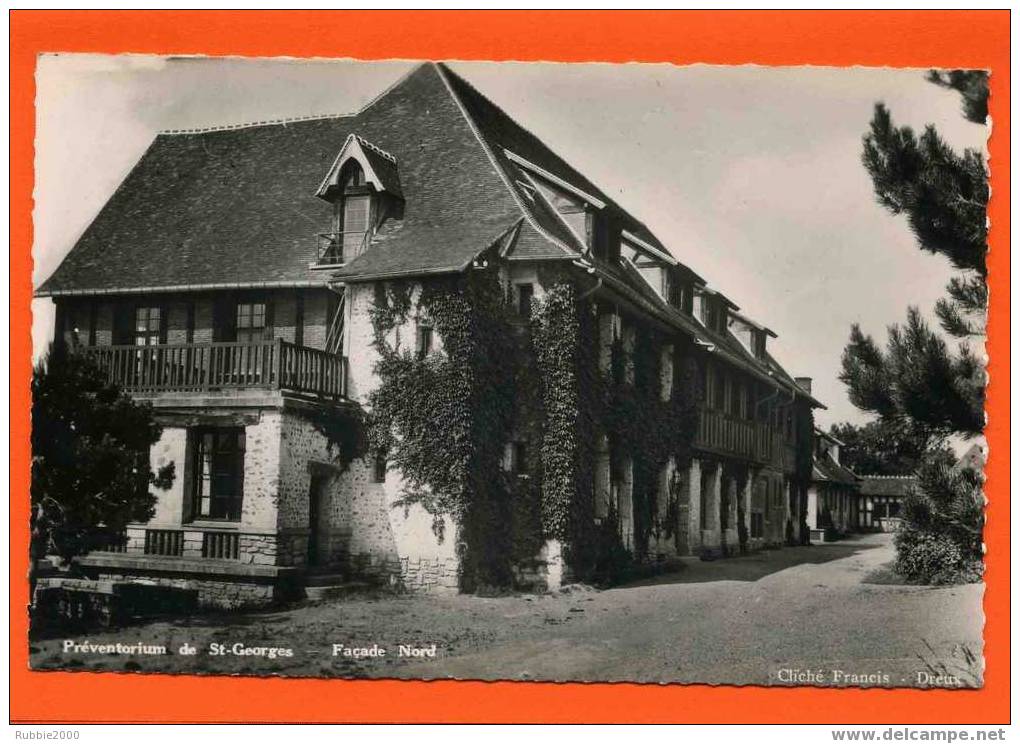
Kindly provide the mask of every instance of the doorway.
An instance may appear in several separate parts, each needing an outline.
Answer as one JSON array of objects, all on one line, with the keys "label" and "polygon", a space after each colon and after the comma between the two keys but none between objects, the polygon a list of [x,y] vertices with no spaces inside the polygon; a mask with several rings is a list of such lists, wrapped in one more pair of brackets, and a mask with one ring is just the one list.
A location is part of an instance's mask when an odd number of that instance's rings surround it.
[{"label": "doorway", "polygon": [[310,477],[309,494],[309,528],[307,548],[307,565],[312,567],[321,565],[322,549],[325,543],[323,539],[323,528],[328,526],[328,519],[324,517],[323,511],[328,501],[326,497],[329,477],[319,472],[312,472]]}]

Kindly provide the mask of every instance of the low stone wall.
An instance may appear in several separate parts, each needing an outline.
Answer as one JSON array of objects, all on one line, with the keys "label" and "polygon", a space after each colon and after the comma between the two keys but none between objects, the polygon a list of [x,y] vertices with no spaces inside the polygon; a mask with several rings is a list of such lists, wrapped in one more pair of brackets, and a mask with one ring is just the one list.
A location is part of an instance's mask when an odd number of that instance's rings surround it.
[{"label": "low stone wall", "polygon": [[83,629],[94,627],[110,627],[122,625],[135,618],[163,614],[186,614],[193,611],[197,605],[197,593],[194,589],[128,581],[96,580],[62,577],[39,578],[33,599],[32,631]]},{"label": "low stone wall", "polygon": [[[248,583],[168,576],[146,577],[147,581],[153,581],[156,585],[186,589],[196,590],[198,594],[198,603],[200,607],[220,609],[234,609],[264,607],[283,601],[278,587],[272,585]],[[139,578],[132,574],[98,573],[99,580],[112,581],[128,581]]]},{"label": "low stone wall", "polygon": [[93,553],[75,560],[76,569],[88,578],[116,582],[132,582],[185,589],[196,590],[198,605],[205,608],[234,609],[265,606],[300,598],[303,594],[300,572],[293,569],[257,564],[245,564],[240,562],[133,556],[123,554]]}]

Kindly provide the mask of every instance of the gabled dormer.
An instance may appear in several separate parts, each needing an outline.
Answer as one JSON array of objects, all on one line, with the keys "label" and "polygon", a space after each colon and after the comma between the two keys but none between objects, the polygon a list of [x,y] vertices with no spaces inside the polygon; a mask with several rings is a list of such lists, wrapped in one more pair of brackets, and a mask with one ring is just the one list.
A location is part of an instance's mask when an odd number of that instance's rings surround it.
[{"label": "gabled dormer", "polygon": [[736,312],[731,312],[729,316],[728,325],[731,334],[738,339],[748,352],[760,360],[766,360],[767,337],[778,337],[772,330],[759,324]]},{"label": "gabled dormer", "polygon": [[695,288],[704,285],[704,280],[670,254],[639,238],[629,231],[623,230],[621,235],[622,255],[631,262],[647,282],[668,305],[690,316],[693,312]]},{"label": "gabled dormer", "polygon": [[320,234],[316,267],[339,266],[361,254],[374,233],[386,218],[397,213],[403,199],[396,158],[358,135],[350,134],[316,192],[316,196],[334,205],[330,232]]},{"label": "gabled dormer", "polygon": [[720,334],[724,333],[728,330],[730,312],[740,309],[720,293],[703,286],[694,288],[694,306],[695,316],[707,329]]},{"label": "gabled dormer", "polygon": [[620,261],[621,227],[618,219],[613,218],[604,201],[548,171],[508,150],[503,150],[508,159],[520,168],[522,178],[517,184],[530,199],[543,199],[559,217],[583,249],[598,258],[614,263]]}]

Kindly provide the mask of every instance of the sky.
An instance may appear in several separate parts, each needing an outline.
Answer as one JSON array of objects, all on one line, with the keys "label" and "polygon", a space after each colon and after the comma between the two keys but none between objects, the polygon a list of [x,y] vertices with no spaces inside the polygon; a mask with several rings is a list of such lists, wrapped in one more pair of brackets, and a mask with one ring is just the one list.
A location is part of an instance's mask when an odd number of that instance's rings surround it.
[{"label": "sky", "polygon": [[[860,162],[861,142],[877,100],[887,103],[896,122],[920,129],[932,122],[954,148],[984,148],[989,131],[962,118],[958,94],[924,81],[924,70],[858,68],[453,62],[449,65],[648,226],[676,256],[740,306],[742,312],[778,333],[769,348],[792,375],[813,377],[813,392],[829,409],[815,413],[818,425],[868,419],[850,404],[839,378],[840,356],[853,322],[884,342],[887,325],[904,320],[907,305],[917,305],[928,316],[953,272],[945,259],[920,252],[903,216],[891,215],[876,204],[869,177]],[[85,55],[43,55],[38,62],[34,266],[35,287],[51,274],[160,130],[355,112],[416,64],[408,61],[309,60]],[[42,299],[33,301],[33,341],[38,355],[52,337],[53,303]]]}]

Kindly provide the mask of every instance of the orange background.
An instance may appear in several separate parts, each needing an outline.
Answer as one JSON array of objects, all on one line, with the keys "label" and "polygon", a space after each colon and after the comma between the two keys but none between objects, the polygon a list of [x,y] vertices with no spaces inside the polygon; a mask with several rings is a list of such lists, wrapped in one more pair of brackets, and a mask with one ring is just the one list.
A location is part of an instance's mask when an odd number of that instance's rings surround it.
[{"label": "orange background", "polygon": [[[11,559],[11,719],[16,722],[239,721],[310,722],[596,722],[1007,723],[1009,716],[1009,11],[784,11],[612,12],[502,11],[390,12],[368,11],[14,11],[10,13],[11,94]],[[42,51],[320,57],[528,60],[803,65],[991,68],[990,110],[995,126],[991,142],[992,193],[989,268],[991,315],[989,324],[988,465],[985,686],[981,691],[860,690],[599,684],[361,681],[181,677],[28,671],[26,636],[31,343],[30,325],[35,56]],[[800,629],[809,644],[811,627]]]}]

